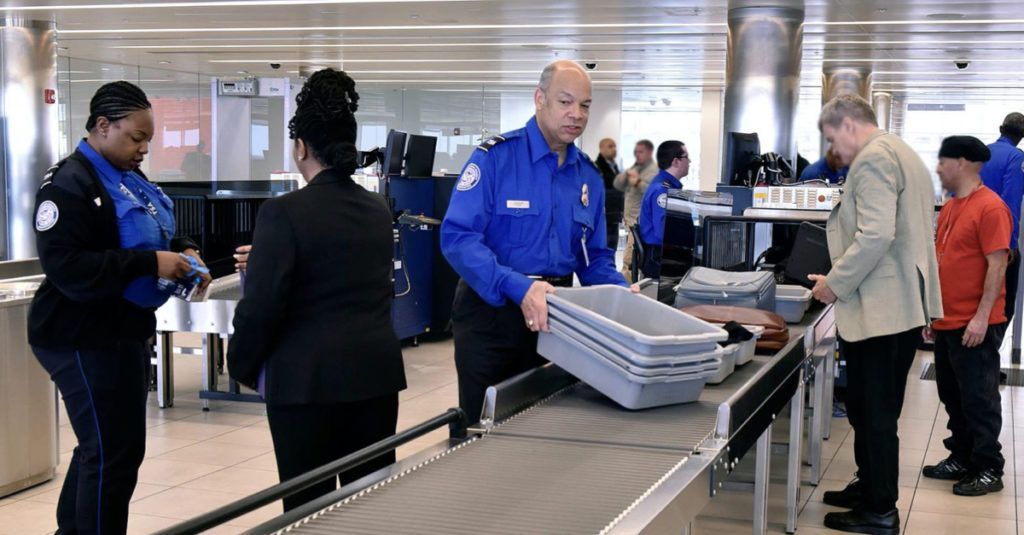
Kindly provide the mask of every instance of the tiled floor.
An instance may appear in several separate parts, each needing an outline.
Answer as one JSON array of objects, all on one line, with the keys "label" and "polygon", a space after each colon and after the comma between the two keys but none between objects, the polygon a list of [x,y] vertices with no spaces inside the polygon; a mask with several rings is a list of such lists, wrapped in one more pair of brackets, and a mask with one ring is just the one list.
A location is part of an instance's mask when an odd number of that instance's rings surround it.
[{"label": "tiled floor", "polygon": [[[200,382],[199,357],[178,354],[175,373],[177,384],[175,408],[161,410],[150,400],[147,452],[131,508],[129,532],[146,533],[171,525],[276,483],[277,479],[271,441],[262,405],[213,401],[210,413],[201,411],[197,395]],[[997,535],[1024,533],[1024,514],[1018,517],[1018,508],[1024,506],[1024,474],[1016,478],[1015,463],[1024,461],[1024,451],[1016,451],[1015,439],[1024,439],[1024,419],[1015,419],[1017,409],[1024,413],[1024,389],[1003,387],[1004,426],[1002,440],[1007,461],[1004,492],[974,499],[952,496],[949,484],[919,477],[921,466],[944,458],[945,415],[938,401],[934,382],[919,380],[921,366],[932,357],[922,352],[910,375],[905,412],[900,422],[901,442],[900,510],[905,533],[931,535],[978,533]],[[404,349],[409,386],[401,395],[399,428],[405,428],[433,416],[456,404],[457,396],[451,341],[442,341]],[[69,452],[76,442],[66,422],[61,428],[61,473],[55,480],[0,500],[0,535],[53,533],[54,511]],[[821,492],[843,487],[853,475],[852,434],[845,419],[834,419],[832,438],[825,444],[826,468],[821,486],[803,488],[798,534],[832,533],[821,526],[823,514],[837,509],[821,504]],[[694,525],[696,534],[750,534],[751,494],[740,491],[721,492]],[[240,518],[210,533],[237,533],[280,513],[276,503]],[[771,533],[783,533],[783,485],[775,483],[770,492],[769,520]],[[398,450],[401,458],[445,438],[447,430],[440,430]]]}]

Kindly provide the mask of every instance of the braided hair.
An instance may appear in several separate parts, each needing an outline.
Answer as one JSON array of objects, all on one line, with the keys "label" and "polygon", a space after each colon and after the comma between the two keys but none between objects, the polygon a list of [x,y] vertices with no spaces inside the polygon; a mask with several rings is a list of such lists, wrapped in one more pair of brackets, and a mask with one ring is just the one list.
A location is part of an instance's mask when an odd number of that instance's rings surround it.
[{"label": "braided hair", "polygon": [[308,79],[297,96],[295,114],[288,124],[290,138],[303,140],[309,147],[312,153],[324,166],[350,173],[356,169],[358,153],[355,146],[357,126],[354,114],[358,107],[359,94],[355,92],[355,81],[345,72],[328,68],[316,72]]},{"label": "braided hair", "polygon": [[116,81],[101,86],[95,93],[90,102],[90,114],[86,123],[86,131],[92,131],[100,117],[105,117],[111,122],[115,122],[137,111],[151,109],[152,105],[148,100],[146,95],[138,86],[126,81]]}]

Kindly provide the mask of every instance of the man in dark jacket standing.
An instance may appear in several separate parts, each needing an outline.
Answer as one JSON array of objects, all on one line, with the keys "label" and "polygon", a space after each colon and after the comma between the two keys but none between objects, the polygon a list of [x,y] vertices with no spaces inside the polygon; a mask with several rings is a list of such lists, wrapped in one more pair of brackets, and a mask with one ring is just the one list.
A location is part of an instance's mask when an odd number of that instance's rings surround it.
[{"label": "man in dark jacket standing", "polygon": [[614,187],[613,182],[615,178],[621,171],[616,161],[617,151],[616,141],[610,138],[604,138],[599,145],[599,156],[595,162],[602,175],[605,191],[605,209],[607,229],[607,246],[614,251],[618,249],[619,227],[622,221],[624,201],[624,193]]}]

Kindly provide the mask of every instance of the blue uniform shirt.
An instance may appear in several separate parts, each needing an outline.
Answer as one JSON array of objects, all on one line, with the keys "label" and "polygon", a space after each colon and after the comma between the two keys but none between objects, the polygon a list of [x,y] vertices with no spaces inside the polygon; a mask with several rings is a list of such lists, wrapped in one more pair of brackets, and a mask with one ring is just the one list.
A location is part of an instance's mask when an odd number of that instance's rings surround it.
[{"label": "blue uniform shirt", "polygon": [[641,204],[641,210],[639,218],[639,227],[641,238],[646,245],[661,245],[663,241],[667,196],[668,189],[682,189],[681,181],[665,170],[661,170],[652,180],[645,192]]},{"label": "blue uniform shirt", "polygon": [[834,172],[827,164],[825,158],[822,158],[807,167],[799,177],[799,181],[818,180],[825,180],[832,184],[838,183],[840,180],[844,180],[849,171],[849,167],[844,167]]},{"label": "blue uniform shirt", "polygon": [[[108,193],[113,201],[122,248],[136,250],[168,250],[175,231],[175,221],[172,202],[158,187],[147,181],[134,172],[118,170],[82,139],[77,149],[89,160]],[[169,297],[156,287],[156,276],[141,276],[128,284],[122,295],[125,299],[143,308],[156,308],[165,303]]]},{"label": "blue uniform shirt", "polygon": [[559,168],[557,154],[551,150],[538,127],[534,117],[524,127],[487,141],[471,155],[453,192],[449,208],[441,228],[441,248],[446,258],[458,274],[491,306],[502,306],[508,301],[519,305],[533,282],[528,275],[563,276],[576,273],[584,285],[607,284],[626,285],[624,277],[615,270],[613,252],[607,247],[604,208],[604,185],[599,171],[589,158],[573,145],[568,146],[564,163]]},{"label": "blue uniform shirt", "polygon": [[1022,183],[1024,183],[1024,153],[1010,142],[1009,138],[1003,136],[988,146],[991,153],[991,159],[985,163],[980,173],[985,186],[997,193],[1008,206],[1012,214],[1013,222],[1013,230],[1010,245],[1011,250],[1017,249],[1022,197]]}]

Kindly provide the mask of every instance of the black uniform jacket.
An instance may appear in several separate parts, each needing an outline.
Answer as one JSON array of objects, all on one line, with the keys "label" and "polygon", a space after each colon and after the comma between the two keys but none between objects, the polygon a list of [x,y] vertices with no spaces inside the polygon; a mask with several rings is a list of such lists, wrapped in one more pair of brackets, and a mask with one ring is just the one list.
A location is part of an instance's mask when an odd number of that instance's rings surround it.
[{"label": "black uniform jacket", "polygon": [[[104,349],[115,347],[120,340],[141,341],[153,336],[155,328],[154,311],[141,308],[122,298],[125,287],[138,277],[157,274],[156,254],[152,251],[122,249],[113,201],[87,158],[77,151],[49,170],[36,197],[36,245],[46,279],[34,297],[28,321],[30,345],[59,350]],[[170,248],[178,252],[198,246],[186,238],[175,238]],[[43,211],[39,210],[42,203],[49,203]]]},{"label": "black uniform jacket", "polygon": [[229,343],[228,363],[230,375],[243,384],[255,386],[262,366],[266,369],[266,403],[282,405],[359,401],[397,392],[406,387],[400,344],[392,325],[391,311],[394,289],[392,279],[394,242],[392,216],[384,198],[357,185],[346,172],[329,169],[317,175],[304,189],[264,202],[258,214],[251,255],[248,262],[243,297],[237,307],[234,319],[234,334]]},{"label": "black uniform jacket", "polygon": [[614,187],[613,182],[616,174],[603,156],[598,155],[594,161],[596,165],[601,173],[605,188],[605,211],[609,214],[621,214],[624,209],[624,198],[625,194]]}]

